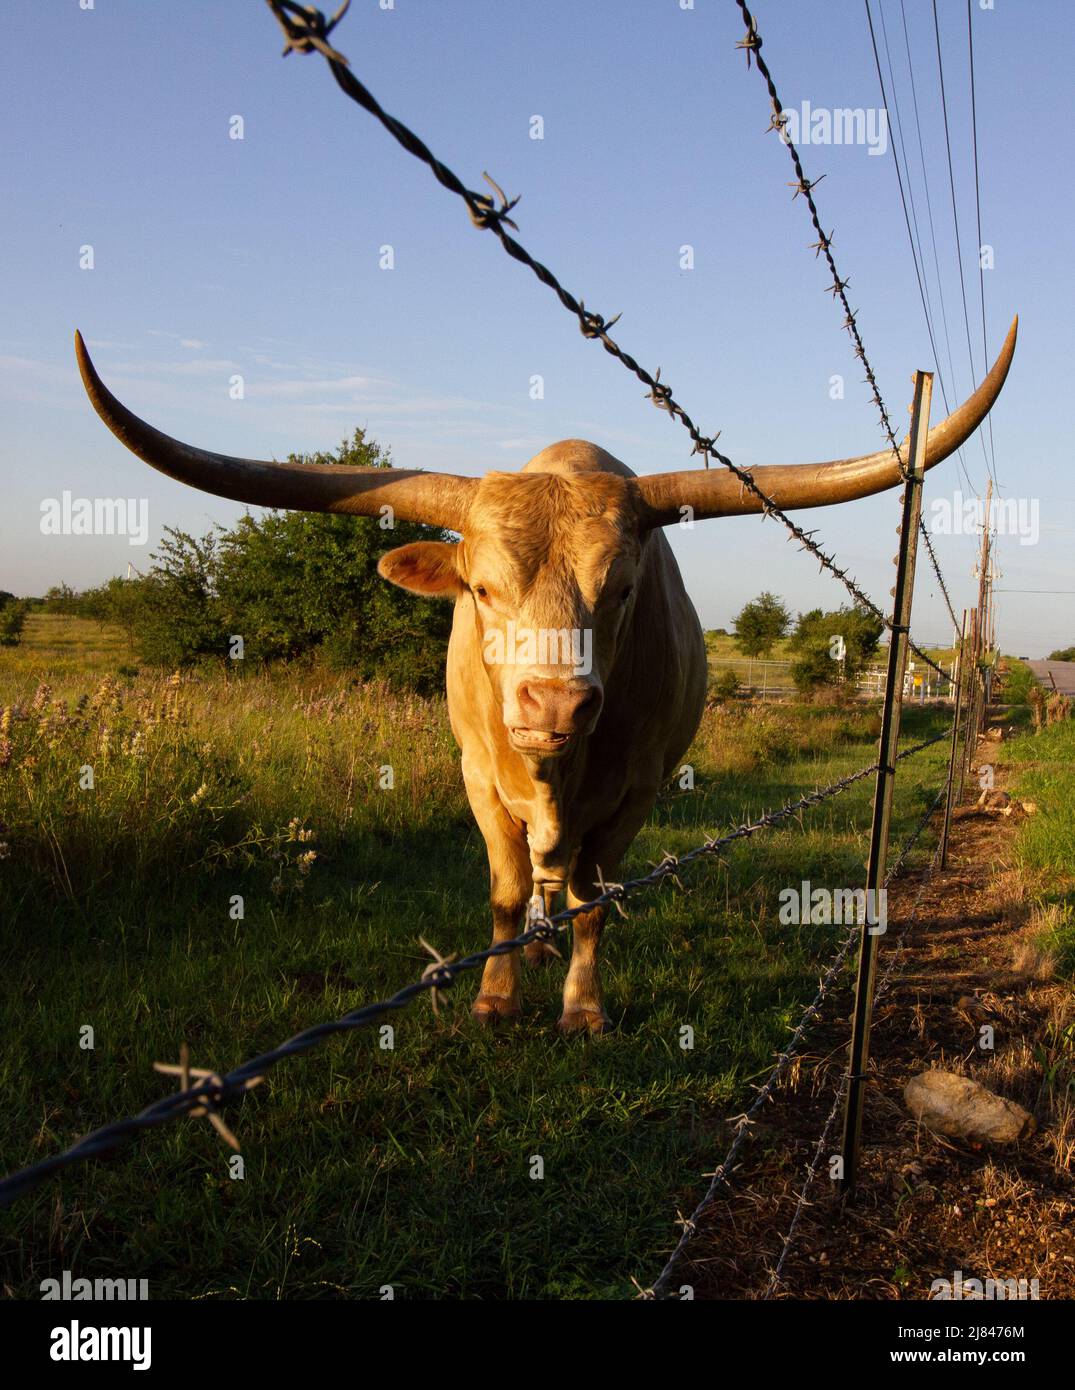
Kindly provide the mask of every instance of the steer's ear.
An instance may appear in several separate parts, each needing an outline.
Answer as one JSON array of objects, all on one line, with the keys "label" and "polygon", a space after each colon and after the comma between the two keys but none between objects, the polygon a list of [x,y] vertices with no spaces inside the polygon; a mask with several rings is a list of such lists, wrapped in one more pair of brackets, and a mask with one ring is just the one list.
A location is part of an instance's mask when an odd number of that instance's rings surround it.
[{"label": "steer's ear", "polygon": [[415,542],[384,553],[378,564],[378,571],[383,578],[409,591],[431,597],[455,598],[464,588],[457,565],[458,544],[439,542]]}]

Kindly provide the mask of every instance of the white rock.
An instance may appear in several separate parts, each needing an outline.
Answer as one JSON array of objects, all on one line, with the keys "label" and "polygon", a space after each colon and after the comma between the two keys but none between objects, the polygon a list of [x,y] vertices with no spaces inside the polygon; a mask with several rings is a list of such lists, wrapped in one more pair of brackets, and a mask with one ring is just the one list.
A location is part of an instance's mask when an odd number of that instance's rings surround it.
[{"label": "white rock", "polygon": [[1015,1102],[996,1095],[969,1077],[945,1071],[930,1070],[911,1077],[904,1089],[904,1100],[910,1113],[925,1127],[938,1134],[982,1144],[1003,1144],[1015,1142],[1032,1132],[1035,1126],[1033,1117]]}]

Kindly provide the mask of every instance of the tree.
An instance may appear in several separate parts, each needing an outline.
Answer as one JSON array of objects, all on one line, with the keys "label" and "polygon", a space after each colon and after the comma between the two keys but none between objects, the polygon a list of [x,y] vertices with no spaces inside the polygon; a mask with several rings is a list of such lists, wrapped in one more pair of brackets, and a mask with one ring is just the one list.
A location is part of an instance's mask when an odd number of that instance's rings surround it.
[{"label": "tree", "polygon": [[43,602],[43,607],[46,612],[66,616],[74,616],[77,612],[78,594],[64,582],[59,585],[51,587],[46,593]]},{"label": "tree", "polygon": [[855,680],[876,652],[879,639],[884,629],[882,621],[865,609],[846,606],[831,612],[815,609],[799,616],[788,646],[799,655],[791,667],[791,675],[798,689],[804,693]]},{"label": "tree", "polygon": [[749,657],[769,655],[776,641],[786,634],[791,621],[789,612],[785,605],[770,592],[765,591],[754,600],[746,604],[734,621],[734,630],[740,650]]},{"label": "tree", "polygon": [[1075,662],[1075,645],[1065,649],[1061,649],[1054,651],[1049,655],[1048,660],[1053,661]]},{"label": "tree", "polygon": [[0,646],[11,647],[17,646],[21,641],[28,605],[25,601],[16,599],[8,594],[0,607]]},{"label": "tree", "polygon": [[[261,516],[245,515],[231,528],[216,527],[200,539],[168,527],[147,575],[131,580],[114,579],[79,596],[66,589],[51,592],[66,610],[124,626],[146,663],[172,668],[210,659],[225,660],[236,656],[235,637],[242,638],[242,662],[255,665],[318,654],[334,666],[425,693],[441,688],[453,606],[419,598],[386,583],[377,573],[377,561],[386,549],[423,539],[447,540],[445,531],[383,519],[272,510]],[[359,429],[334,452],[290,457],[293,463],[391,468],[389,454]]]},{"label": "tree", "polygon": [[200,539],[173,528],[166,528],[159,549],[152,556],[153,566],[144,578],[125,582],[135,590],[129,596],[129,620],[142,656],[148,663],[173,668],[188,665],[208,656],[223,657],[227,651],[227,633],[223,630],[215,590],[215,573],[217,561],[217,535],[212,530]]},{"label": "tree", "polygon": [[[452,615],[451,604],[417,597],[388,584],[377,574],[377,562],[386,549],[420,540],[448,540],[448,532],[390,518],[370,518],[275,511],[262,518],[244,517],[231,531],[221,535],[215,578],[217,603],[229,632],[243,635],[247,658],[262,661],[294,657],[317,648],[332,666],[353,670],[365,679],[377,675],[397,685],[426,692],[442,688],[444,663]],[[388,452],[358,429],[336,452],[292,457],[290,461],[302,464],[392,467]]]}]

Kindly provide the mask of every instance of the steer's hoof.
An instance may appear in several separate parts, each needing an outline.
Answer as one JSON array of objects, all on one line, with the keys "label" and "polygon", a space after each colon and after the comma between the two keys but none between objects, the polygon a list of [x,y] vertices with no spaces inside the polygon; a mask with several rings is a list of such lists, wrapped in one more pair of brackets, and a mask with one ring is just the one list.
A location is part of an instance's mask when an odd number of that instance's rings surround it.
[{"label": "steer's hoof", "polygon": [[472,1016],[482,1025],[493,1026],[501,1022],[515,1021],[521,1017],[521,1009],[511,1000],[504,997],[483,994],[478,996],[472,1008]]},{"label": "steer's hoof", "polygon": [[555,959],[562,959],[551,943],[543,941],[533,941],[524,947],[524,957],[528,966],[539,966],[552,963]]},{"label": "steer's hoof", "polygon": [[564,1036],[585,1031],[595,1035],[609,1031],[613,1026],[607,1014],[602,1010],[580,1008],[564,1012],[558,1022],[558,1029]]}]

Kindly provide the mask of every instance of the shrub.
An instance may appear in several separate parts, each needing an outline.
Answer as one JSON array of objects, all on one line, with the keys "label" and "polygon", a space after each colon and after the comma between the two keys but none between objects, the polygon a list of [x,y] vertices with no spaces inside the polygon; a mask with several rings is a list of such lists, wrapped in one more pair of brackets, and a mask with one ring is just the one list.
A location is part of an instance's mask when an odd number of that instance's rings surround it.
[{"label": "shrub", "polygon": [[712,692],[714,696],[722,700],[728,700],[734,698],[739,692],[741,684],[737,675],[731,668],[725,668],[715,677],[712,683]]},{"label": "shrub", "polygon": [[13,647],[20,643],[28,607],[24,601],[12,599],[0,606],[0,646]]},{"label": "shrub", "polygon": [[1009,658],[1002,665],[1000,691],[1006,703],[1018,705],[1031,703],[1035,700],[1034,691],[1040,687],[1029,667],[1025,663]]},{"label": "shrub", "polygon": [[[798,654],[790,670],[797,688],[804,693],[813,693],[825,687],[835,687],[842,684],[853,690],[855,680],[874,655],[883,629],[883,623],[867,610],[846,606],[827,614],[818,608],[800,616],[788,645]],[[835,639],[842,639],[843,658],[835,656],[840,646]]]},{"label": "shrub", "polygon": [[[148,573],[128,580],[116,578],[78,595],[63,584],[46,595],[45,609],[120,624],[145,664],[173,671],[205,661],[226,662],[236,671],[319,653],[331,667],[349,670],[366,680],[378,676],[397,688],[423,693],[440,691],[453,609],[451,603],[419,598],[385,582],[377,573],[377,561],[386,549],[420,540],[448,540],[448,532],[401,521],[386,529],[374,518],[272,511],[260,516],[244,515],[230,530],[218,526],[201,538],[167,527]],[[390,468],[389,454],[358,429],[336,452],[290,457],[292,463]],[[242,637],[241,662],[231,639]]]}]

